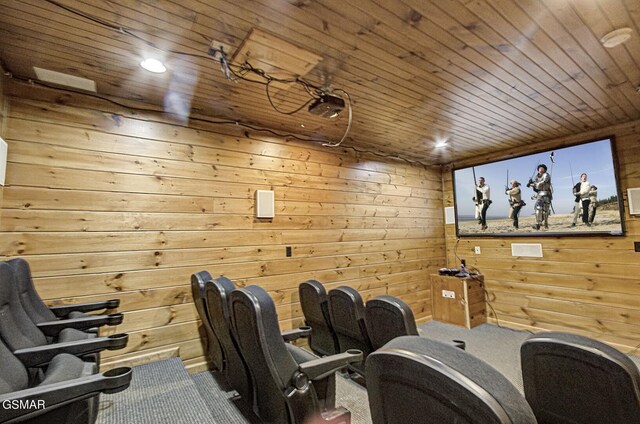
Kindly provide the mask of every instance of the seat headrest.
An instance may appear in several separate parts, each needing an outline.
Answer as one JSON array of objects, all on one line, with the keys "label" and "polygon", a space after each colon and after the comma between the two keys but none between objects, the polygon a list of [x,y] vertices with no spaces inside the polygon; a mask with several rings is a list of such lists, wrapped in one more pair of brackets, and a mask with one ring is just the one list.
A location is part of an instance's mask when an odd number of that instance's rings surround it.
[{"label": "seat headrest", "polygon": [[359,292],[355,289],[351,287],[347,286],[340,286],[340,287],[333,289],[329,291],[329,297],[334,297],[341,298],[347,300],[357,305],[363,305],[363,301],[361,296]]},{"label": "seat headrest", "polygon": [[227,297],[228,296],[229,296],[231,292],[235,290],[236,288],[235,284],[229,279],[224,276],[220,276],[222,277],[219,277],[214,280],[220,288],[224,290]]},{"label": "seat headrest", "polygon": [[326,297],[326,291],[323,285],[319,281],[315,280],[307,280],[299,285],[299,291],[302,292],[303,290],[308,293],[313,293],[319,297]]},{"label": "seat headrest", "polygon": [[568,348],[577,351],[581,351],[586,355],[600,357],[604,360],[607,360],[615,362],[640,383],[640,372],[634,362],[626,355],[607,344],[591,338],[576,334],[561,332],[545,332],[532,335],[528,339],[524,341],[521,347],[521,351],[524,355],[529,347],[548,350],[554,349],[554,346]]},{"label": "seat headrest", "polygon": [[[472,407],[459,399],[477,398],[479,402],[474,405],[484,405],[503,423],[536,423],[534,414],[524,398],[517,388],[500,373],[485,362],[454,346],[418,336],[402,336],[394,339],[378,350],[368,356],[366,365],[367,383],[371,381],[373,390],[384,390],[384,385],[379,387],[377,381],[382,373],[387,376],[394,375],[403,375],[408,381],[406,385],[402,380],[394,377],[400,386],[394,384],[394,390],[403,385],[409,391],[416,390],[421,393],[433,393],[435,397],[448,399],[453,409]],[[442,386],[433,387],[436,377],[443,381]],[[416,394],[407,394],[409,399],[414,399]]]}]

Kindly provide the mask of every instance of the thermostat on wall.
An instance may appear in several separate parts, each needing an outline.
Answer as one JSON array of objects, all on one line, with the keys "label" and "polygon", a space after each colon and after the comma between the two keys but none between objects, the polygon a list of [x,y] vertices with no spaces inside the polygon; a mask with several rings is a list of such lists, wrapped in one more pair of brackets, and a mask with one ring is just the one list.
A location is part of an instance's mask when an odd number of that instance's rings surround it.
[{"label": "thermostat on wall", "polygon": [[256,218],[272,218],[275,216],[274,195],[274,191],[268,190],[256,190]]}]

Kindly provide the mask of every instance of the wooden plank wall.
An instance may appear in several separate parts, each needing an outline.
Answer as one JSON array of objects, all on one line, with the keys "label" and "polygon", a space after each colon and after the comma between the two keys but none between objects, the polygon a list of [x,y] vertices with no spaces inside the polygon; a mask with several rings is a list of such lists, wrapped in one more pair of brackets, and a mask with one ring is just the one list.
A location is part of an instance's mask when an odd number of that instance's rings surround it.
[{"label": "wooden plank wall", "polygon": [[[127,349],[102,354],[107,368],[126,361],[142,362],[178,352],[192,370],[202,369],[203,361],[196,314],[190,296],[189,275],[206,268],[213,276],[226,275],[240,285],[257,284],[268,290],[277,303],[281,327],[285,329],[303,324],[296,285],[311,277],[325,283],[328,289],[345,284],[359,289],[365,299],[382,294],[397,295],[409,303],[420,321],[430,317],[428,274],[445,262],[441,171],[373,157],[357,157],[349,151],[240,131],[234,127],[191,122],[189,126],[171,122],[156,113],[127,111],[106,102],[12,83],[8,128],[9,162],[0,237],[3,257],[21,256],[30,261],[39,293],[50,302],[89,301],[119,297],[126,321],[108,332],[129,332],[130,340]],[[276,217],[273,221],[254,219],[254,192],[258,189],[274,189]],[[285,258],[285,246],[292,246],[293,257]]]},{"label": "wooden plank wall", "polygon": [[[640,240],[640,217],[629,216],[626,190],[630,187],[640,187],[640,121],[551,141],[535,146],[541,150],[615,134],[621,188],[623,193],[627,234],[622,237],[495,238],[460,238],[457,253],[484,274],[491,304],[501,325],[532,330],[557,330],[575,332],[606,341],[625,350],[634,349],[640,342],[640,253],[634,253],[634,241]],[[542,242],[544,258],[512,258],[510,242]],[[454,251],[456,241],[454,225],[446,225],[447,258],[449,266],[456,266]],[[450,170],[443,172],[444,205],[453,205],[452,179]],[[479,158],[476,163],[504,158],[510,155],[527,152],[513,150],[489,157]],[[474,255],[474,246],[481,246],[481,255]],[[473,164],[469,162],[460,164],[461,167]],[[496,322],[494,313],[489,309],[489,313]]]}]

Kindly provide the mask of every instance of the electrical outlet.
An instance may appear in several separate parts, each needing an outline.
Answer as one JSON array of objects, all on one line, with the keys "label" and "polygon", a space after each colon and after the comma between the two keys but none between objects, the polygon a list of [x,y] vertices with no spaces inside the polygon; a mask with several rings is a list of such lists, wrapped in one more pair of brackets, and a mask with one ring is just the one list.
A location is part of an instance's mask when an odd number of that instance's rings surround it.
[{"label": "electrical outlet", "polygon": [[635,243],[634,241],[634,248],[635,252],[640,252],[640,242],[636,241]]},{"label": "electrical outlet", "polygon": [[481,247],[479,246],[475,246],[474,250],[475,252],[475,254],[481,254]]},{"label": "electrical outlet", "polygon": [[454,291],[446,290],[442,290],[442,297],[446,298],[455,299],[455,293]]},{"label": "electrical outlet", "polygon": [[286,246],[286,257],[291,257],[292,255],[292,250],[291,246]]}]

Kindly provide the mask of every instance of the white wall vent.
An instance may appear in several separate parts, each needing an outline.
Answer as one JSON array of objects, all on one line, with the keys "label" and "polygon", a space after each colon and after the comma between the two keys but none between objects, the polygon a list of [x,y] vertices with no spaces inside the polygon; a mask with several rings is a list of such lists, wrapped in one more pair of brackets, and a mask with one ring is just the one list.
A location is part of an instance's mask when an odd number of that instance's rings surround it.
[{"label": "white wall vent", "polygon": [[543,258],[542,244],[538,243],[511,243],[512,256],[527,257],[536,257]]}]

